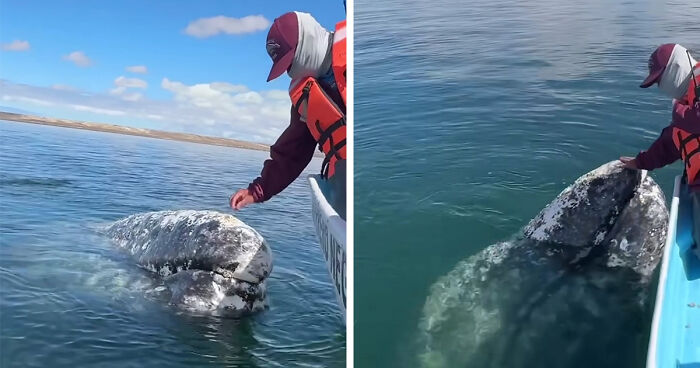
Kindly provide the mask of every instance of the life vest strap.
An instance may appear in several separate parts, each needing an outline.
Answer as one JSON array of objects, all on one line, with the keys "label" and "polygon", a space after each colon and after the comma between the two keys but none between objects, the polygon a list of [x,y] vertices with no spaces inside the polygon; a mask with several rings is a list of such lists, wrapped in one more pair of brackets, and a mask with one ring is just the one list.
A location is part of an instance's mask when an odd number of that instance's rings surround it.
[{"label": "life vest strap", "polygon": [[343,159],[342,155],[341,155],[340,151],[346,144],[346,139],[342,139],[338,144],[333,147],[332,151],[332,155],[336,155],[334,156],[339,160]]},{"label": "life vest strap", "polygon": [[[308,110],[308,101],[311,87],[313,83],[314,82],[308,81],[304,87],[302,93],[302,94],[294,106],[294,110],[300,114],[300,116],[305,123],[306,121],[307,114],[306,110],[307,108]],[[300,107],[305,103],[307,103],[307,104],[306,108],[304,112],[299,111]]]},{"label": "life vest strap", "polygon": [[346,145],[346,139],[344,139],[336,145],[331,147],[330,151],[326,155],[322,163],[321,168],[321,174],[324,178],[328,178],[328,173],[330,166],[330,162],[333,157],[335,157],[337,161],[343,159],[339,151]]},{"label": "life vest strap", "polygon": [[331,146],[334,146],[332,135],[337,129],[345,125],[345,117],[342,117],[331,125],[326,130],[322,130],[319,121],[316,121],[316,126],[318,130],[321,134],[318,140],[318,144],[321,146],[325,145],[326,140],[331,139]]},{"label": "life vest strap", "polygon": [[689,169],[691,166],[691,158],[697,154],[700,153],[700,146],[697,147],[697,148],[690,152],[686,154],[685,159],[686,165]]},{"label": "life vest strap", "polygon": [[679,130],[677,134],[678,135],[679,141],[681,146],[685,146],[687,144],[691,141],[695,139],[700,139],[700,134],[690,134],[684,139],[682,139],[681,133]]},{"label": "life vest strap", "polygon": [[[700,134],[688,134],[688,136],[684,138],[682,136],[682,131],[678,129],[677,133],[677,137],[679,144],[679,148],[681,152],[681,158],[686,162],[686,166],[690,168],[691,164],[691,158],[696,154],[700,153]],[[698,143],[698,147],[689,153],[687,150],[687,144],[696,139]]]}]

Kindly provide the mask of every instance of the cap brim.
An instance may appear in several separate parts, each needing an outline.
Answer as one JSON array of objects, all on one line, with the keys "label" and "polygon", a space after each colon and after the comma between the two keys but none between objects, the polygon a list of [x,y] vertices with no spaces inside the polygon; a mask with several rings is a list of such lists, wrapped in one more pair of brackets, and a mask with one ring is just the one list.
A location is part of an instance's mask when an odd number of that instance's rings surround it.
[{"label": "cap brim", "polygon": [[268,82],[278,77],[286,71],[290,66],[292,62],[295,53],[294,49],[290,50],[275,63],[274,63],[272,68],[267,79]]},{"label": "cap brim", "polygon": [[640,85],[641,88],[647,88],[651,86],[658,81],[665,69],[665,68],[660,69],[660,70],[650,74],[647,77]]}]

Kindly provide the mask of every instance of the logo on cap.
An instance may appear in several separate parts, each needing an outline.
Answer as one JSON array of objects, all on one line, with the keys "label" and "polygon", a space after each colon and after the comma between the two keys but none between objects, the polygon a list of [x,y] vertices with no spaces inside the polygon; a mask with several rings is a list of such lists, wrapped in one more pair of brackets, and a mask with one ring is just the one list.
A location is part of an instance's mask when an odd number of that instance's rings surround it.
[{"label": "logo on cap", "polygon": [[278,59],[277,58],[277,53],[281,45],[274,40],[268,40],[266,44],[266,48],[268,55],[274,60]]}]

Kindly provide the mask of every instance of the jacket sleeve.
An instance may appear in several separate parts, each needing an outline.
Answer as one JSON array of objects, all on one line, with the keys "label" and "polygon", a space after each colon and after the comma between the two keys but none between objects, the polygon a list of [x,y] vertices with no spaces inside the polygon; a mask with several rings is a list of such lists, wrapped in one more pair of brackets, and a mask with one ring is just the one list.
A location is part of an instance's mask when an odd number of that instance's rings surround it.
[{"label": "jacket sleeve", "polygon": [[680,157],[680,153],[673,142],[672,135],[672,128],[669,126],[664,129],[659,137],[649,148],[648,150],[640,152],[635,159],[638,168],[649,170],[653,170],[670,164],[681,158]]},{"label": "jacket sleeve", "polygon": [[282,191],[298,177],[311,160],[316,146],[316,142],[305,123],[301,122],[298,113],[292,107],[290,124],[270,148],[270,158],[265,161],[260,176],[251,183],[248,188],[256,202],[264,202]]}]

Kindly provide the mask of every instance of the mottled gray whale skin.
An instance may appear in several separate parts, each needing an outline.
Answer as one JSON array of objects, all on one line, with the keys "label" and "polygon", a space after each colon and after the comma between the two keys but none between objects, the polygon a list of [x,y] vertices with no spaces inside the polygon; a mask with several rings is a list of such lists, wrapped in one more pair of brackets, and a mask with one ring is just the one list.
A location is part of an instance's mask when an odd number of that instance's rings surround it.
[{"label": "mottled gray whale skin", "polygon": [[419,326],[418,347],[418,361],[422,367],[529,367],[535,361],[549,361],[551,366],[569,366],[577,360],[594,363],[597,355],[603,365],[610,346],[621,346],[613,338],[643,318],[648,302],[646,295],[651,276],[662,255],[669,215],[662,190],[646,172],[625,169],[617,162],[610,162],[582,176],[547,205],[513,240],[489,246],[483,251],[463,261],[431,287]]},{"label": "mottled gray whale skin", "polygon": [[603,165],[579,178],[563,191],[534,218],[524,229],[524,238],[535,242],[544,243],[549,247],[560,248],[560,253],[572,263],[578,262],[594,251],[605,253],[603,258],[609,266],[619,265],[632,268],[641,275],[649,277],[660,259],[667,229],[668,215],[663,192],[656,182],[644,170],[632,170],[623,168],[619,161],[613,161]]},{"label": "mottled gray whale skin", "polygon": [[272,270],[272,258],[270,249],[260,234],[233,216],[213,211],[160,211],[133,215],[116,222],[106,228],[106,233],[117,245],[130,253],[139,265],[161,277],[170,294],[170,302],[180,308],[191,311],[220,313],[234,316],[238,316],[265,309],[265,280]]}]

